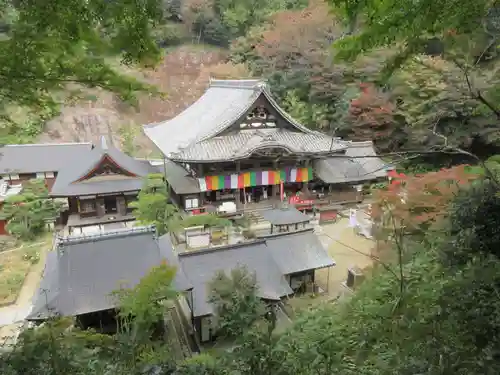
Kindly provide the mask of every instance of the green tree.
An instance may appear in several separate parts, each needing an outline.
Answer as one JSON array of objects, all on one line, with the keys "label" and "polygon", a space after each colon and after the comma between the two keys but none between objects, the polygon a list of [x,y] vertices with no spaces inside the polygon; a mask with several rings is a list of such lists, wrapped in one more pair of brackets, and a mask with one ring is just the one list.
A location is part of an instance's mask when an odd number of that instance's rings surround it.
[{"label": "green tree", "polygon": [[395,45],[400,46],[405,52],[401,57],[414,53],[424,52],[430,41],[435,37],[441,38],[451,34],[475,36],[494,33],[498,32],[498,9],[496,3],[486,0],[480,0],[472,2],[465,0],[454,0],[422,1],[417,4],[410,0],[386,0],[375,2],[356,0],[329,0],[335,11],[340,12],[345,18],[350,34],[337,42],[338,52],[341,57],[353,59],[362,53],[380,47]]},{"label": "green tree", "polygon": [[216,358],[209,354],[202,353],[193,357],[188,359],[182,363],[178,365],[173,375],[222,375],[226,373],[219,362]]},{"label": "green tree", "polygon": [[144,2],[134,0],[123,2],[111,2],[103,0],[77,1],[64,2],[56,0],[49,6],[42,2],[17,2],[5,1],[0,4],[0,11],[3,15],[12,14],[8,17],[10,26],[0,43],[0,74],[2,107],[11,104],[33,107],[42,107],[53,102],[52,93],[63,88],[66,83],[74,82],[93,87],[97,86],[115,91],[123,98],[131,98],[135,90],[151,88],[137,80],[120,74],[110,66],[108,56],[119,55],[125,63],[139,62],[146,64],[155,64],[160,56],[160,51],[151,35],[153,28],[164,21],[164,14],[161,0],[155,0]]},{"label": "green tree", "polygon": [[186,217],[182,219],[177,220],[173,225],[177,226],[179,228],[186,228],[196,226],[204,226],[209,228],[218,227],[228,227],[232,225],[231,221],[225,218],[220,217],[214,214],[202,214],[200,215],[194,215]]},{"label": "green tree", "polygon": [[232,270],[229,276],[222,271],[218,272],[208,286],[210,292],[208,300],[214,306],[217,323],[217,334],[223,337],[237,337],[247,330],[257,321],[262,318],[265,312],[265,307],[263,303],[257,295],[258,287],[255,274],[250,273],[245,267],[239,267]]},{"label": "green tree", "polygon": [[62,204],[51,199],[47,188],[43,180],[31,180],[26,182],[21,193],[7,198],[0,212],[0,217],[7,221],[6,229],[15,237],[25,240],[32,240],[44,232],[48,222],[56,220],[59,216]]},{"label": "green tree", "polygon": [[170,344],[157,339],[153,334],[158,323],[162,321],[164,308],[161,302],[175,299],[176,293],[171,286],[176,270],[164,263],[152,269],[134,288],[123,288],[115,292],[113,297],[119,300],[118,312],[121,322],[119,332],[114,335],[101,334],[91,330],[84,331],[74,326],[73,318],[55,318],[48,321],[43,326],[24,329],[12,350],[0,351],[0,373],[7,375],[59,375],[68,374],[81,375],[96,374],[100,375],[111,374],[136,375],[150,373],[152,368],[168,375],[175,369],[175,363],[172,357]]},{"label": "green tree", "polygon": [[149,174],[146,179],[136,201],[130,203],[129,207],[133,208],[133,212],[139,223],[143,225],[153,224],[155,225],[159,235],[166,234],[169,230],[169,226],[178,216],[178,208],[170,202],[169,194],[167,192],[163,175],[159,174]]}]

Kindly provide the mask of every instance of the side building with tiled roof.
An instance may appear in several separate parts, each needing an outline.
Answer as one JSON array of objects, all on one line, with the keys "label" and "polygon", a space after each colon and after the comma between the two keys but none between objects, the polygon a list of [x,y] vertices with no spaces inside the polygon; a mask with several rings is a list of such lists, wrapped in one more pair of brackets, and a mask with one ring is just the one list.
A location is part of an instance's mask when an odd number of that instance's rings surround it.
[{"label": "side building with tiled roof", "polygon": [[80,159],[84,155],[91,149],[92,143],[56,143],[54,144],[27,144],[5,145],[0,148],[0,177],[11,185],[15,185],[31,179],[44,179],[50,191],[60,170],[69,164]]},{"label": "side building with tiled roof", "polygon": [[[201,98],[177,116],[170,120],[145,126],[144,131],[166,158],[166,174],[173,194],[186,210],[197,213],[212,209],[225,201],[233,201],[238,207],[250,202],[277,199],[301,194],[305,197],[317,194],[320,189],[330,191],[330,184],[343,185],[354,197],[358,194],[350,185],[373,179],[384,172],[367,170],[361,171],[364,161],[357,157],[350,161],[360,172],[353,176],[350,169],[341,181],[337,181],[339,172],[328,167],[331,163],[335,164],[340,159],[345,160],[350,149],[359,147],[355,144],[308,128],[297,122],[280,107],[272,97],[266,83],[260,80],[211,80],[209,87]],[[367,155],[374,151],[373,145],[364,143],[358,148],[364,148]],[[324,160],[333,160],[325,167]]]},{"label": "side building with tiled roof", "polygon": [[113,145],[107,142],[103,136],[100,143],[92,146],[76,160],[62,168],[59,172],[50,193],[51,198],[68,198],[68,216],[65,221],[70,232],[77,228],[129,221],[135,220],[128,205],[131,201],[136,200],[145,178],[149,174],[158,172],[157,168],[153,167],[148,161],[138,160],[125,154]]}]

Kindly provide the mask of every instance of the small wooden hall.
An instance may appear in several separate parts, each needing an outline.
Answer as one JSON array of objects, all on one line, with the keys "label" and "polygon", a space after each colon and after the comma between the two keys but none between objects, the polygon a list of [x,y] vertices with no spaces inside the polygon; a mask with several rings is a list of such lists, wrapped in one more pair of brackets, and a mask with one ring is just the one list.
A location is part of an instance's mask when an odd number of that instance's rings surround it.
[{"label": "small wooden hall", "polygon": [[51,197],[67,198],[69,209],[64,220],[67,224],[68,232],[72,233],[75,229],[93,226],[100,226],[131,221],[135,219],[128,204],[137,199],[137,195],[142,187],[144,179],[148,174],[159,172],[147,161],[143,161],[132,158],[121,151],[102,137],[100,144],[95,145],[71,164],[60,170],[50,193]]}]

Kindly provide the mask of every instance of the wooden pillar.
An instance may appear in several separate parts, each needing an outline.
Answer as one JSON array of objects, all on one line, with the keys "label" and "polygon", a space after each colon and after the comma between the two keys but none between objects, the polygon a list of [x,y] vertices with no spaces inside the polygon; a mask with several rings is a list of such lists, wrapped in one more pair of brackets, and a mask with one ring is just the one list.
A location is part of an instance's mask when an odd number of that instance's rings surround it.
[{"label": "wooden pillar", "polygon": [[98,198],[96,201],[96,205],[97,217],[101,217],[104,216],[105,212],[104,198]]},{"label": "wooden pillar", "polygon": [[[302,193],[305,195],[309,195],[309,182],[307,181],[302,183]],[[309,159],[308,158],[305,162],[305,168],[309,168],[311,164]]]},{"label": "wooden pillar", "polygon": [[[235,201],[237,209],[241,209],[243,205],[242,201],[241,203],[242,191],[244,197],[244,188],[237,188],[236,190],[236,194]],[[241,171],[241,165],[240,161],[236,161],[235,166],[236,164],[236,173],[239,177],[239,175]]]},{"label": "wooden pillar", "polygon": [[117,196],[116,201],[117,199],[117,211],[118,215],[125,216],[127,213],[127,208],[124,196]]},{"label": "wooden pillar", "polygon": [[[276,195],[278,194],[279,190],[279,185],[274,184],[272,185],[271,194],[271,199],[274,200],[276,199]],[[276,171],[278,170],[278,165],[277,161],[273,161],[273,170]]]}]

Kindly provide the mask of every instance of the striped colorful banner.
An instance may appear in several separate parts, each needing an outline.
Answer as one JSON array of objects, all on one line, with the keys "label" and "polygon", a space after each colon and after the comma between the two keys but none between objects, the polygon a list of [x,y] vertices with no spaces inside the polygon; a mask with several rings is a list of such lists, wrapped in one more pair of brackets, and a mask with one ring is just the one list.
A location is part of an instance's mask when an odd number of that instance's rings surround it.
[{"label": "striped colorful banner", "polygon": [[198,179],[201,192],[202,191],[209,191],[227,189],[235,189],[249,187],[271,185],[278,185],[281,181],[286,182],[304,182],[312,180],[312,167],[306,168],[288,168],[277,171],[260,171],[244,172],[237,174],[214,176],[208,176]]}]

